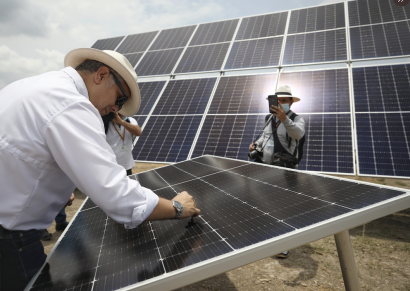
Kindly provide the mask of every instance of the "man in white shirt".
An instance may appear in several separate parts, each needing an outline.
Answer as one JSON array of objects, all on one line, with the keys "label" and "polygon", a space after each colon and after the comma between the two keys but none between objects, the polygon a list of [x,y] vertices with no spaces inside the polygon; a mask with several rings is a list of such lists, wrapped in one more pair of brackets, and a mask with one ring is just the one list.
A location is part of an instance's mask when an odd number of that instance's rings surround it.
[{"label": "man in white shirt", "polygon": [[127,228],[135,228],[144,221],[150,221],[174,218],[179,219],[200,215],[192,196],[183,191],[171,201],[159,197],[150,190],[141,186],[137,181],[127,178],[123,167],[118,164],[111,148],[106,141],[101,116],[120,111],[126,116],[132,116],[138,111],[140,104],[140,94],[134,69],[124,56],[115,52],[85,48],[72,50],[66,56],[64,62],[66,68],[15,82],[0,90],[0,165],[0,290],[22,290],[43,264],[46,258],[38,230],[47,228],[69,199],[75,187],[87,195],[110,217]]},{"label": "man in white shirt", "polygon": [[135,164],[132,154],[133,136],[141,136],[142,132],[140,127],[137,122],[134,118],[125,116],[120,113],[115,113],[112,121],[104,122],[105,132],[106,130],[106,141],[111,147],[113,151],[116,156],[117,163],[122,166],[126,169],[127,176],[132,175],[132,168]]}]

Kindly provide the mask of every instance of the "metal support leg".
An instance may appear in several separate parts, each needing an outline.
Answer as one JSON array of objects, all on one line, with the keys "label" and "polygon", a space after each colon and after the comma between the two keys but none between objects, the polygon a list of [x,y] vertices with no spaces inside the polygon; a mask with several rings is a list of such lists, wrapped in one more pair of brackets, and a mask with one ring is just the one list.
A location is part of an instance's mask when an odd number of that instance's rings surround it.
[{"label": "metal support leg", "polygon": [[336,243],[338,254],[343,276],[346,291],[361,291],[358,275],[358,271],[356,266],[352,247],[349,232],[350,231],[346,230],[341,232],[334,235]]}]

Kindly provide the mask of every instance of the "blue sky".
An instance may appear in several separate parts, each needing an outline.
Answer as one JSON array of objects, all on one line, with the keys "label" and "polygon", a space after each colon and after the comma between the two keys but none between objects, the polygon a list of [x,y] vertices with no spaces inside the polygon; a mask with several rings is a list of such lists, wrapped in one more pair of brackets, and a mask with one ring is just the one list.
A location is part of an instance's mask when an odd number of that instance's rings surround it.
[{"label": "blue sky", "polygon": [[289,0],[283,1],[269,0],[166,0],[117,0],[113,1],[105,0],[94,1],[88,0],[63,1],[47,0],[38,1],[32,0],[0,0],[0,89],[14,81],[53,70],[58,70],[62,68],[65,54],[72,49],[80,47],[89,47],[98,39],[200,23],[215,21],[246,16],[340,2],[340,0]]}]

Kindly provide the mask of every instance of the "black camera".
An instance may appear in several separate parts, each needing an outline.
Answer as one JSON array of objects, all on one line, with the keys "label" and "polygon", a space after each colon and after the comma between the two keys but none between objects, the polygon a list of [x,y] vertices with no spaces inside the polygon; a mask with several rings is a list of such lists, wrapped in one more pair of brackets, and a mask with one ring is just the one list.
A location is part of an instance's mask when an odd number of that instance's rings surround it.
[{"label": "black camera", "polygon": [[256,145],[252,145],[252,146],[254,149],[254,150],[248,153],[248,157],[251,159],[254,159],[259,156],[260,150],[259,152],[256,148]]}]

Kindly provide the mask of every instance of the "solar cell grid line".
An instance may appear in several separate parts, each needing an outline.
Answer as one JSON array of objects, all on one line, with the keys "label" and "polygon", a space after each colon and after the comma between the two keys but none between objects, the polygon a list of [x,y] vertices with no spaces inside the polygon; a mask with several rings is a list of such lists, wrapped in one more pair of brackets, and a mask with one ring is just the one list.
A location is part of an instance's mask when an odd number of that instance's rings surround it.
[{"label": "solar cell grid line", "polygon": [[288,35],[287,37],[283,60],[283,65],[299,64],[306,63],[331,62],[347,60],[346,39],[346,34],[345,29],[339,29],[335,30],[331,30],[302,34]]},{"label": "solar cell grid line", "polygon": [[183,50],[183,48],[174,49],[157,51],[150,51],[146,53],[135,69],[138,76],[159,75],[163,75],[171,73]]},{"label": "solar cell grid line", "polygon": [[278,66],[282,47],[283,37],[274,37],[272,38],[268,38],[246,41],[234,42],[230,52],[226,63],[224,67],[225,70],[232,69],[258,67]]},{"label": "solar cell grid line", "polygon": [[345,20],[344,3],[338,3],[329,5],[307,8],[306,9],[294,10],[291,11],[290,21],[288,30],[288,34],[307,32],[340,28],[345,27]]},{"label": "solar cell grid line", "polygon": [[350,113],[345,114],[341,113],[339,114],[297,114],[304,118],[305,124],[305,141],[303,157],[298,166],[299,170],[313,171],[323,173],[342,173],[348,175],[355,174],[354,163],[351,118]]},{"label": "solar cell grid line", "polygon": [[200,24],[191,41],[190,40],[189,46],[217,43],[231,41],[233,37],[235,31],[238,24],[239,19],[233,19],[231,20],[223,21],[201,24]]},{"label": "solar cell grid line", "polygon": [[154,115],[158,115],[203,114],[214,87],[217,78],[202,78],[200,79],[170,80],[154,109],[152,113]]},{"label": "solar cell grid line", "polygon": [[269,107],[266,99],[268,95],[275,91],[277,78],[277,73],[269,74],[221,77],[208,111],[207,114],[236,114],[269,113]]},{"label": "solar cell grid line", "polygon": [[410,20],[390,23],[359,27],[354,27],[350,28],[351,43],[352,59],[357,59],[376,58],[397,56],[406,55],[410,55],[410,39],[408,36],[410,33]]},{"label": "solar cell grid line", "polygon": [[151,111],[152,110],[166,83],[166,81],[155,81],[151,82],[139,82],[138,85],[140,89],[141,99],[141,104],[140,108],[138,112],[137,111],[138,115],[148,115]]},{"label": "solar cell grid line", "polygon": [[139,52],[144,52],[148,47],[152,41],[159,31],[152,31],[154,32],[149,32],[131,35],[128,35],[127,37],[116,50],[118,52],[124,54]]},{"label": "solar cell grid line", "polygon": [[133,68],[134,67],[136,66],[136,65],[142,57],[144,53],[140,52],[141,53],[136,53],[126,54],[124,55],[128,60],[131,64]]},{"label": "solar cell grid line", "polygon": [[265,115],[207,115],[197,140],[193,147],[192,158],[193,158],[203,155],[212,155],[233,158],[243,160],[248,160],[249,144],[251,144],[264,126]]},{"label": "solar cell grid line", "polygon": [[133,153],[134,160],[141,161],[164,162],[175,162],[185,160],[188,156],[191,146],[199,126],[202,116],[198,115],[191,116],[185,115],[187,116],[151,116],[145,126],[143,135],[139,138],[134,148]]},{"label": "solar cell grid line", "polygon": [[358,166],[359,175],[370,176],[401,177],[406,178],[410,177],[410,152],[408,143],[410,140],[410,124],[409,120],[410,116],[409,112],[391,113],[355,113],[356,125],[356,131]]},{"label": "solar cell grid line", "polygon": [[409,78],[410,74],[410,64],[404,64],[402,65],[383,66],[371,67],[353,68],[353,81],[355,108],[355,112],[380,112],[385,111],[389,112],[410,111],[410,101],[408,97],[410,93],[410,82]]},{"label": "solar cell grid line", "polygon": [[204,45],[202,46],[188,47],[182,57],[178,65],[175,70],[175,73],[183,73],[205,71],[210,71],[221,70],[223,62],[227,53],[230,43],[221,43],[219,44]]},{"label": "solar cell grid line", "polygon": [[397,21],[408,19],[410,19],[410,9],[408,5],[401,7],[392,3],[394,1],[366,0],[359,1],[348,1],[349,16],[349,20],[350,26],[357,26],[362,25],[375,24],[384,22]]},{"label": "solar cell grid line", "polygon": [[286,12],[274,13],[251,17],[247,17],[243,18],[241,23],[235,40],[241,40],[283,35],[285,32],[286,23],[289,12],[285,11]]},{"label": "solar cell grid line", "polygon": [[92,48],[102,50],[115,50],[115,49],[122,40],[123,40],[124,36],[121,36],[119,37],[110,38],[106,39],[102,39],[98,40],[93,44]]},{"label": "solar cell grid line", "polygon": [[307,71],[297,72],[281,72],[279,77],[278,86],[284,85],[288,85],[291,87],[293,96],[300,97],[300,101],[292,104],[292,110],[297,113],[311,113],[350,112],[349,76],[348,69],[328,69],[326,70]]},{"label": "solar cell grid line", "polygon": [[189,26],[169,29],[162,30],[152,45],[149,49],[150,51],[155,50],[167,49],[172,48],[182,47],[186,46],[190,38],[196,27],[196,25],[191,25],[193,26]]}]

